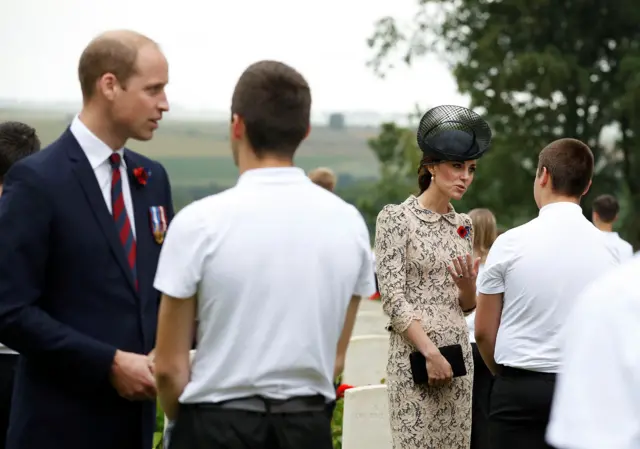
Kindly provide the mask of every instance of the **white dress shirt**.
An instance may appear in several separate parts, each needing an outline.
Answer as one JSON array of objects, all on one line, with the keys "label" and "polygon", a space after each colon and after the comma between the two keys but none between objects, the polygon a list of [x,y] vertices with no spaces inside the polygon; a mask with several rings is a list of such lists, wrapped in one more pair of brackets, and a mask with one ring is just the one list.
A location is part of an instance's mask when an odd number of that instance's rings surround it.
[{"label": "white dress shirt", "polygon": [[[70,130],[80,145],[86,156],[93,170],[100,189],[102,192],[106,205],[110,213],[112,213],[111,182],[112,178],[112,170],[109,158],[114,151],[90,131],[80,120],[77,115],[71,123]],[[122,161],[120,169],[125,208],[130,222],[132,231],[134,238],[136,237],[136,231],[133,206],[128,175],[124,155],[124,149],[122,148],[116,151],[120,156]]]},{"label": "white dress shirt", "polygon": [[478,283],[478,292],[485,294],[503,294],[503,306],[495,349],[495,362],[500,365],[540,372],[557,373],[561,366],[560,351],[561,338],[560,332],[570,313],[577,297],[588,284],[618,264],[619,257],[606,242],[602,233],[585,218],[579,205],[568,202],[558,202],[542,207],[538,217],[523,225],[510,230],[498,237],[491,248]]},{"label": "white dress shirt", "polygon": [[620,237],[617,232],[610,232],[604,231],[603,234],[608,244],[619,254],[619,258],[621,262],[625,261],[631,258],[634,254],[632,245]]},{"label": "white dress shirt", "polygon": [[579,299],[565,329],[562,355],[563,367],[558,376],[550,420],[547,432],[547,441],[558,449],[640,449],[640,293],[637,287],[637,280],[640,276],[640,256],[636,256],[591,285]]}]

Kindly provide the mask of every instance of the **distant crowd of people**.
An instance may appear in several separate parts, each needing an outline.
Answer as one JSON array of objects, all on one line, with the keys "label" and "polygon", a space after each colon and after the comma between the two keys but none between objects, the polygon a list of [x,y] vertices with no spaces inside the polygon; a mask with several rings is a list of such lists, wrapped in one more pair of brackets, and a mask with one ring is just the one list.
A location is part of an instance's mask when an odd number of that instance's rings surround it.
[{"label": "distant crowd of people", "polygon": [[451,205],[470,189],[482,157],[491,148],[492,132],[486,120],[465,107],[443,105],[425,112],[415,136],[423,156],[417,168],[418,192],[399,204],[386,205],[377,216],[374,250],[361,212],[335,195],[337,177],[329,167],[306,172],[294,166],[293,156],[310,131],[311,90],[303,75],[277,60],[253,63],[238,77],[230,104],[230,153],[240,173],[236,186],[194,202],[174,214],[169,176],[160,163],[124,147],[130,139],[150,141],[168,109],[168,63],[156,41],[134,31],[120,30],[102,33],[85,47],[77,68],[84,106],[60,137],[42,150],[35,128],[18,121],[0,125],[0,449],[151,449],[158,399],[169,422],[163,445],[170,449],[332,449],[331,414],[336,399],[335,382],[344,369],[346,354],[361,300],[378,293],[388,320],[389,346],[386,384],[394,449],[640,449],[640,327],[640,297],[634,281],[640,271],[640,260],[613,229],[621,208],[613,195],[597,196],[592,205],[592,222],[586,219],[579,204],[593,182],[594,158],[588,145],[568,137],[548,143],[540,152],[532,192],[540,214],[529,222],[499,234],[495,214],[481,207],[461,214]]}]

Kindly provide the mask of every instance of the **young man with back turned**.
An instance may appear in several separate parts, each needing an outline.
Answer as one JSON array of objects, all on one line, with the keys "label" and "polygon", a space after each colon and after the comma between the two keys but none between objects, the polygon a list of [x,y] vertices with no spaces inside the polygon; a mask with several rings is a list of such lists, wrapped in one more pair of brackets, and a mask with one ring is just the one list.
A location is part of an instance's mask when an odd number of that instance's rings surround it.
[{"label": "young man with back turned", "polygon": [[[202,447],[213,449],[300,449],[332,449],[330,418],[327,407],[335,398],[333,379],[336,368],[346,351],[360,298],[374,293],[374,287],[369,236],[364,220],[354,207],[310,181],[303,170],[293,166],[294,153],[309,131],[311,98],[308,84],[300,74],[286,64],[266,60],[249,66],[239,79],[232,98],[230,132],[232,153],[241,175],[235,187],[189,205],[178,213],[166,237],[154,286],[163,293],[156,350],[156,375],[162,407],[169,419],[176,420],[169,445],[171,449]],[[190,370],[189,353],[196,318],[198,322],[196,353]]]},{"label": "young man with back turned", "polygon": [[489,251],[484,270],[478,280],[478,296],[475,326],[477,346],[487,366],[496,375],[490,398],[489,423],[491,449],[546,449],[545,432],[549,416],[556,375],[561,368],[562,328],[571,314],[576,298],[588,283],[618,264],[617,255],[608,247],[602,234],[582,214],[580,200],[590,187],[593,171],[593,156],[589,147],[576,139],[561,139],[551,143],[541,151],[534,186],[534,198],[540,210],[538,217],[499,236]]},{"label": "young man with back turned", "polygon": [[[10,121],[0,124],[0,195],[1,197],[4,179],[9,169],[18,161],[39,151],[41,144],[35,129],[21,122]],[[6,435],[8,430],[15,370],[18,358],[18,353],[0,343],[0,449],[5,449]]]}]

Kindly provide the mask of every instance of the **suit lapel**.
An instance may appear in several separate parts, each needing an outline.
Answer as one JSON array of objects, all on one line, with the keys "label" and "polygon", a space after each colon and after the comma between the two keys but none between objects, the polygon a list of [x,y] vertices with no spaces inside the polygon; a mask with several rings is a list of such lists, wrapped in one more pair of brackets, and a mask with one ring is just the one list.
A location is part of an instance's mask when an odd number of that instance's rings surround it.
[{"label": "suit lapel", "polygon": [[112,216],[108,209],[102,192],[99,186],[93,170],[86,156],[72,133],[68,130],[63,134],[62,139],[66,140],[66,145],[70,159],[74,165],[73,170],[81,186],[89,204],[90,208],[101,228],[109,244],[111,250],[122,270],[130,285],[135,291],[135,287],[131,270],[125,256],[124,249],[117,233],[115,224]]},{"label": "suit lapel", "polygon": [[132,170],[141,165],[135,155],[125,149],[124,159],[126,163],[132,201],[134,212],[137,250],[136,255],[136,261],[138,281],[141,297],[146,297],[143,291],[149,283],[147,278],[148,274],[148,261],[146,255],[149,254],[150,242],[149,238],[150,234],[148,210],[149,210],[146,187],[138,184]]}]

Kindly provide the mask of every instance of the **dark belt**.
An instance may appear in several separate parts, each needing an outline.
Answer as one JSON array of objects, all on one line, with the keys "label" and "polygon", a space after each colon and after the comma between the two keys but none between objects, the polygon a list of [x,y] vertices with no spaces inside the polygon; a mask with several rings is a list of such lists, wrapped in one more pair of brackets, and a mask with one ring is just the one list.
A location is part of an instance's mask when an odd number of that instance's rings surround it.
[{"label": "dark belt", "polygon": [[283,400],[272,399],[256,396],[242,398],[229,400],[217,403],[209,403],[187,404],[199,409],[230,409],[264,413],[292,413],[313,412],[317,411],[326,412],[329,406],[324,397],[320,395],[314,396],[304,396],[291,398]]},{"label": "dark belt", "polygon": [[515,378],[520,377],[538,377],[551,379],[555,379],[556,375],[555,373],[549,373],[539,372],[518,368],[511,367],[507,366],[499,365],[498,368],[498,372],[500,376],[507,377]]}]

